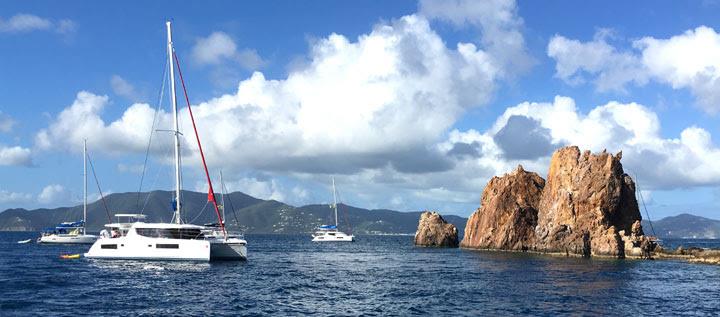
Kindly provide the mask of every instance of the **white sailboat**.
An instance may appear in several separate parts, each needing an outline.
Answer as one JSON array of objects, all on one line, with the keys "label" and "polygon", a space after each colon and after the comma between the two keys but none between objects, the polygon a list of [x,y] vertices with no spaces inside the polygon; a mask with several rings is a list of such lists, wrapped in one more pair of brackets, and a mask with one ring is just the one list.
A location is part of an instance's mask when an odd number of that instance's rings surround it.
[{"label": "white sailboat", "polygon": [[58,225],[54,228],[46,228],[38,239],[38,243],[71,244],[92,244],[99,238],[95,235],[86,234],[87,204],[87,143],[84,139],[83,150],[83,163],[84,170],[83,174],[84,180],[84,192],[83,215],[83,220],[75,222],[64,222]]},{"label": "white sailboat", "polygon": [[335,225],[322,225],[317,228],[314,234],[312,234],[313,239],[311,240],[314,242],[330,242],[334,241],[353,242],[354,240],[354,235],[350,234],[346,234],[338,229],[338,221],[337,198],[334,178],[332,178],[333,194],[333,203],[330,207],[334,210]]},{"label": "white sailboat", "polygon": [[[167,50],[169,66],[170,85],[174,119],[175,169],[175,199],[173,219],[171,223],[144,223],[145,216],[136,214],[116,214],[117,222],[105,225],[110,231],[104,230],[100,237],[84,256],[88,258],[111,259],[172,260],[188,260],[199,261],[222,260],[245,260],[247,256],[246,241],[238,236],[229,235],[225,229],[223,219],[220,219],[220,231],[215,231],[209,227],[182,223],[181,214],[180,139],[180,134],[178,123],[178,113],[175,90],[175,80],[173,60],[174,54],[172,35],[171,22],[167,20]],[[209,191],[209,199],[214,205],[219,218],[221,218],[215,200],[211,182],[208,175]],[[196,136],[202,157],[202,151],[196,131]],[[208,170],[205,165],[206,176]]]}]

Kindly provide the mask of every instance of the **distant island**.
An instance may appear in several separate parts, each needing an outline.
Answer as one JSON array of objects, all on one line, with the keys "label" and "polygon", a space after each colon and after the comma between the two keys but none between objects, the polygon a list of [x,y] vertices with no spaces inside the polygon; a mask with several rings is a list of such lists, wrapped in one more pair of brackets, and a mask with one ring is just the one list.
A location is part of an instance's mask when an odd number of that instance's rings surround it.
[{"label": "distant island", "polygon": [[651,232],[654,228],[655,233],[661,238],[665,239],[672,238],[716,239],[720,239],[720,220],[716,220],[694,215],[685,213],[674,216],[666,217],[656,221],[652,221],[652,225],[643,219],[643,226],[647,232]]},{"label": "distant island", "polygon": [[[315,204],[297,207],[273,200],[262,200],[240,192],[226,194],[226,224],[232,229],[237,229],[245,233],[265,233],[288,234],[310,233],[319,225],[333,222],[331,210],[327,204]],[[338,204],[340,227],[349,229],[356,234],[414,234],[421,212],[405,212],[383,209],[368,210],[343,204]],[[20,208],[6,210],[0,213],[0,231],[38,231],[65,221],[75,221],[82,218],[82,206],[28,210]],[[111,215],[118,213],[138,213],[142,210],[148,217],[148,221],[169,221],[172,216],[171,205],[172,191],[153,191],[142,193],[120,193],[108,195],[105,199]],[[192,223],[199,224],[218,222],[216,216],[211,206],[205,206],[208,194],[189,191],[183,191],[183,205],[186,220]],[[98,232],[109,220],[101,200],[88,205],[88,229]],[[468,218],[449,215],[444,218],[461,229],[465,227]]]}]

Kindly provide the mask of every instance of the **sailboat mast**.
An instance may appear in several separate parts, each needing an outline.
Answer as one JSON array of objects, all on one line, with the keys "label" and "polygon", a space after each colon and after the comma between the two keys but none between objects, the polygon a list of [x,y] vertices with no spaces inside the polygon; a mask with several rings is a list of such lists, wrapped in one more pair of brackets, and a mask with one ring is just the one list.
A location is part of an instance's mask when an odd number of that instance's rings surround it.
[{"label": "sailboat mast", "polygon": [[83,198],[84,196],[83,211],[83,235],[87,234],[86,233],[86,228],[87,224],[86,220],[87,214],[87,141],[88,140],[84,139],[83,152],[83,175],[84,181],[83,185],[84,189],[84,193]]},{"label": "sailboat mast", "polygon": [[175,195],[176,201],[174,219],[177,224],[181,223],[180,215],[181,211],[181,207],[180,194],[181,190],[180,173],[180,147],[178,115],[177,106],[175,81],[174,77],[173,50],[171,25],[171,21],[166,21],[167,31],[167,53],[169,65],[169,70],[171,93],[171,97],[173,110],[174,130],[174,137],[175,149],[174,153],[175,167],[175,183],[176,181]]},{"label": "sailboat mast", "polygon": [[334,177],[332,177],[333,193],[334,204],[333,204],[335,216],[335,225],[337,229],[338,223],[338,216],[337,205],[337,201],[336,194]]}]

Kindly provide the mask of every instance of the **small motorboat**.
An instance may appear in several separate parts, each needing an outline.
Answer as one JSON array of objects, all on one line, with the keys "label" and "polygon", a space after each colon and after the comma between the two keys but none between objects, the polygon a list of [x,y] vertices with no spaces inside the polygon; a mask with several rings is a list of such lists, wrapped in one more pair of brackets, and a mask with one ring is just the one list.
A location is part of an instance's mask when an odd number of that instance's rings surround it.
[{"label": "small motorboat", "polygon": [[61,257],[59,258],[64,259],[78,259],[82,256],[79,254],[63,254],[59,256]]},{"label": "small motorboat", "polygon": [[17,241],[18,244],[26,244],[31,242],[33,240],[31,239],[27,239],[25,240]]}]

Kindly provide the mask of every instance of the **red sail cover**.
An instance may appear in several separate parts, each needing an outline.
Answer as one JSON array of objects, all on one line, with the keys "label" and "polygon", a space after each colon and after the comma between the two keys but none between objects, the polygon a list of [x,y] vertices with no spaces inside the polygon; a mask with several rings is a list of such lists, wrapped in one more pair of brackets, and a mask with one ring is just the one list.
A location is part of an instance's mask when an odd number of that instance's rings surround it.
[{"label": "red sail cover", "polygon": [[173,55],[178,69],[178,73],[180,78],[188,109],[195,134],[204,169],[209,187],[208,194],[208,201],[212,202],[222,230],[224,235],[227,237],[227,234],[224,226],[224,222],[221,215],[215,198],[211,180],[210,178],[200,140],[197,130],[187,92],[177,56],[173,50]]}]

